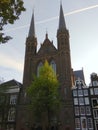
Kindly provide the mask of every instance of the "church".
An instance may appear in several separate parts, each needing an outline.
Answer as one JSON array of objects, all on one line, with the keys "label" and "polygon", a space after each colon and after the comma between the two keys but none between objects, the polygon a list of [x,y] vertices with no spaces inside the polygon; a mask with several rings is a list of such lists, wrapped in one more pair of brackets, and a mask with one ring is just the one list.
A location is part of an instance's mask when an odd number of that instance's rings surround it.
[{"label": "church", "polygon": [[35,28],[34,13],[33,13],[31,21],[31,23],[28,36],[26,40],[25,60],[24,65],[23,85],[23,89],[21,90],[20,97],[20,103],[18,107],[18,111],[16,129],[19,130],[26,130],[30,129],[31,126],[32,128],[32,117],[28,117],[30,116],[30,113],[27,113],[26,108],[27,99],[26,94],[26,88],[30,85],[33,80],[33,74],[38,75],[39,68],[44,64],[45,60],[47,60],[50,65],[51,65],[55,72],[58,76],[58,80],[60,84],[60,91],[62,94],[62,100],[63,104],[62,109],[60,113],[60,117],[59,121],[61,125],[60,124],[60,129],[65,130],[73,130],[74,128],[74,120],[73,107],[72,94],[71,90],[73,83],[73,76],[71,64],[70,48],[69,33],[68,29],[67,29],[63,11],[62,4],[60,5],[59,24],[57,31],[57,49],[54,45],[52,40],[51,42],[48,37],[48,33],[47,32],[45,38],[38,51],[37,50],[37,44],[38,46],[37,38],[35,32],[36,29]]},{"label": "church", "polygon": [[[64,16],[62,4],[60,4],[60,9],[58,25],[56,39],[57,37],[57,47],[55,47],[54,42],[50,40],[47,32],[46,31],[45,38],[39,49],[38,48],[39,43],[38,43],[36,35],[36,30],[34,16],[34,12],[33,12],[30,26],[28,36],[26,40],[25,56],[24,63],[23,84],[22,84],[15,80],[12,80],[1,84],[0,86],[2,87],[6,86],[9,87],[7,91],[2,94],[4,95],[0,95],[0,101],[1,99],[0,110],[0,129],[13,130],[98,130],[98,76],[96,73],[92,73],[90,79],[91,77],[91,81],[89,85],[90,86],[86,86],[85,81],[83,70],[73,71],[71,64],[70,43],[69,36],[70,38],[69,32],[67,28],[66,23]],[[52,114],[51,115],[52,119],[49,127],[47,127],[46,114],[44,117],[46,117],[45,120],[42,116],[41,122],[39,121],[35,121],[34,117],[32,115],[32,109],[29,109],[28,105],[30,105],[30,99],[27,94],[27,89],[31,84],[34,80],[34,75],[39,76],[39,71],[40,67],[44,64],[46,60],[48,61],[57,76],[59,83],[59,91],[61,95],[61,99],[62,105],[59,112],[58,113],[59,116],[54,118]],[[2,103],[4,104],[2,108]]]}]

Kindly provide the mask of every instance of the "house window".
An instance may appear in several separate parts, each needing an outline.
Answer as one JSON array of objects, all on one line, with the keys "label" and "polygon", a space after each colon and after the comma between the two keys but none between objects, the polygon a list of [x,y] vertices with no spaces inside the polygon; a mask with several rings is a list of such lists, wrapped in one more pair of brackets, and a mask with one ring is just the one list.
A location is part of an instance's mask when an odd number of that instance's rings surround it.
[{"label": "house window", "polygon": [[15,130],[15,126],[11,124],[9,124],[6,126],[6,130]]},{"label": "house window", "polygon": [[79,107],[75,107],[75,115],[79,115]]},{"label": "house window", "polygon": [[80,109],[80,114],[83,115],[85,114],[85,107],[81,106]]},{"label": "house window", "polygon": [[93,128],[93,125],[92,118],[88,118],[88,126],[89,128]]},{"label": "house window", "polygon": [[87,121],[85,117],[82,117],[81,120],[81,125],[82,129],[86,129],[87,127]]},{"label": "house window", "polygon": [[37,76],[39,76],[39,74],[40,68],[44,65],[42,64],[44,63],[40,62],[37,67]]},{"label": "house window", "polygon": [[88,96],[88,90],[84,90],[84,96]]},{"label": "house window", "polygon": [[93,86],[98,86],[98,81],[93,81]]},{"label": "house window", "polygon": [[90,88],[90,94],[93,95],[94,94],[93,89],[94,88]]},{"label": "house window", "polygon": [[93,111],[94,115],[95,116],[93,117],[98,119],[98,110],[97,109]]},{"label": "house window", "polygon": [[86,109],[86,113],[87,115],[91,115],[91,111],[89,106],[87,106]]},{"label": "house window", "polygon": [[98,95],[98,88],[94,88],[94,91],[95,95]]},{"label": "house window", "polygon": [[92,105],[93,107],[97,106],[97,99],[92,99]]},{"label": "house window", "polygon": [[80,128],[80,119],[79,118],[75,118],[75,126],[76,128]]},{"label": "house window", "polygon": [[15,105],[17,102],[17,95],[11,95],[10,98],[10,104]]},{"label": "house window", "polygon": [[87,96],[85,99],[85,104],[88,105],[89,103],[89,98]]},{"label": "house window", "polygon": [[14,107],[13,107],[9,109],[8,116],[8,121],[15,121],[15,112],[16,112]]},{"label": "house window", "polygon": [[98,120],[95,120],[95,130],[98,130]]},{"label": "house window", "polygon": [[84,105],[84,99],[83,98],[79,98],[79,105]]},{"label": "house window", "polygon": [[50,63],[50,64],[52,67],[52,68],[56,74],[56,64],[54,60],[53,59]]},{"label": "house window", "polygon": [[15,126],[11,124],[7,125],[7,126],[6,130],[15,130]]},{"label": "house window", "polygon": [[78,96],[83,96],[83,94],[82,90],[78,90]]},{"label": "house window", "polygon": [[73,96],[77,96],[77,90],[73,90]]},{"label": "house window", "polygon": [[74,98],[74,104],[77,105],[78,105],[78,98]]}]

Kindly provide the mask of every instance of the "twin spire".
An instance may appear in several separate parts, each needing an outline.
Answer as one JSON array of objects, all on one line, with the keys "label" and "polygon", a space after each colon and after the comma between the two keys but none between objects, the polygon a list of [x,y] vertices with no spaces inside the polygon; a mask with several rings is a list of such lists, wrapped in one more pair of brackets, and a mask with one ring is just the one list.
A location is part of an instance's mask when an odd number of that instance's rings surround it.
[{"label": "twin spire", "polygon": [[31,36],[35,37],[35,29],[34,16],[34,10],[33,12],[31,22],[29,32],[28,37],[33,37]]},{"label": "twin spire", "polygon": [[[65,29],[66,27],[64,16],[62,5],[61,3],[60,5],[60,9],[59,22],[59,29],[58,27],[59,31],[61,29]],[[29,32],[28,37],[35,37],[35,29],[34,16],[34,10],[33,12],[31,22]]]},{"label": "twin spire", "polygon": [[59,22],[59,28],[57,29],[62,29],[66,28],[65,20],[63,11],[62,4],[60,4],[60,9]]}]

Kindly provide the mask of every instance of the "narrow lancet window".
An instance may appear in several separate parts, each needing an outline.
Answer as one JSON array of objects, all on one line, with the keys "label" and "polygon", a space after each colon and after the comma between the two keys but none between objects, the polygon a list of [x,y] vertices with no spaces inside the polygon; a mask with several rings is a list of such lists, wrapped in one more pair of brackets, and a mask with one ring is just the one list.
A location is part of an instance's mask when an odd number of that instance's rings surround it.
[{"label": "narrow lancet window", "polygon": [[37,67],[37,76],[39,76],[39,74],[40,68],[44,65],[42,64],[44,63],[40,62]]},{"label": "narrow lancet window", "polygon": [[55,73],[56,73],[56,64],[54,60],[53,59],[50,63],[50,64],[52,67]]}]

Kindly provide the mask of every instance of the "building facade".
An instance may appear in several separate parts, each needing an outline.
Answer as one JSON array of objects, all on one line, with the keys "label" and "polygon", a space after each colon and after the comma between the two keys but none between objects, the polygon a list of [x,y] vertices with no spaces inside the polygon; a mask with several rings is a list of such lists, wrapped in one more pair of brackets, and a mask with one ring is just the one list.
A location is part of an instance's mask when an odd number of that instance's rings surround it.
[{"label": "building facade", "polygon": [[91,106],[93,117],[92,117],[94,124],[94,130],[98,130],[98,77],[96,73],[92,73],[91,76],[91,82],[89,86],[90,100]]},{"label": "building facade", "polygon": [[90,102],[89,87],[86,86],[83,80],[79,79],[78,78],[75,82],[75,85],[72,89],[73,100],[74,112],[75,129],[76,130],[95,130],[94,127],[93,117],[92,110]]},{"label": "building facade", "polygon": [[17,107],[18,99],[21,86],[22,86],[21,83],[20,83],[15,80],[12,80],[5,82],[0,85],[0,89],[1,91],[3,86],[3,89],[4,87],[2,94],[0,90],[0,129],[1,130],[15,130],[16,128],[16,121]]},{"label": "building facade", "polygon": [[[30,114],[26,115],[26,98],[27,100],[26,93],[26,88],[30,85],[33,80],[33,74],[38,75],[39,68],[44,64],[45,60],[47,60],[52,66],[54,70],[58,76],[58,79],[60,83],[60,91],[62,96],[62,100],[63,104],[62,109],[60,112],[60,116],[59,121],[61,125],[60,126],[61,129],[64,130],[73,130],[74,128],[73,109],[72,95],[71,91],[72,83],[71,75],[72,77],[71,61],[70,52],[69,33],[68,29],[67,29],[65,21],[63,12],[62,5],[60,5],[59,25],[59,26],[57,30],[57,48],[54,46],[53,41],[50,41],[46,32],[46,34],[44,42],[42,43],[40,48],[37,52],[37,43],[38,45],[37,39],[35,34],[35,30],[34,13],[32,17],[29,33],[28,36],[26,40],[26,44],[25,59],[24,67],[23,84],[23,89],[21,95],[20,104],[18,108],[19,108],[19,113],[17,117],[17,130],[24,129],[26,130],[33,126],[32,125],[33,121],[33,117],[27,117],[31,115]],[[25,126],[27,125],[25,124],[29,124],[29,128]]]}]

